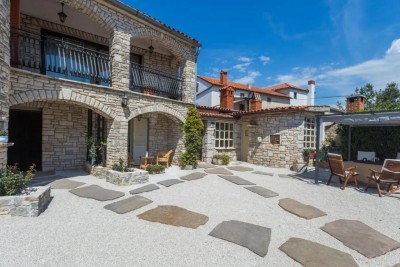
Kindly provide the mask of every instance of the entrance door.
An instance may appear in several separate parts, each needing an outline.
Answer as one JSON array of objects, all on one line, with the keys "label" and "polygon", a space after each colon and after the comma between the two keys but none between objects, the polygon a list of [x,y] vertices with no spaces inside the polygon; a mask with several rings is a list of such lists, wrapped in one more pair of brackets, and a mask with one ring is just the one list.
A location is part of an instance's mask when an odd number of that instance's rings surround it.
[{"label": "entrance door", "polygon": [[242,124],[241,131],[241,161],[247,162],[248,160],[248,152],[249,134],[249,130],[248,125]]},{"label": "entrance door", "polygon": [[140,163],[140,156],[145,156],[147,151],[148,151],[148,119],[143,118],[139,119],[135,118],[129,122],[130,134],[130,152],[132,156],[135,161],[135,164],[139,165]]},{"label": "entrance door", "polygon": [[37,111],[15,110],[10,110],[9,125],[9,141],[15,144],[8,148],[8,160],[7,164],[12,165],[18,163],[19,168],[22,170],[27,170],[33,163],[36,165],[35,169],[39,171],[42,169],[42,111]]}]

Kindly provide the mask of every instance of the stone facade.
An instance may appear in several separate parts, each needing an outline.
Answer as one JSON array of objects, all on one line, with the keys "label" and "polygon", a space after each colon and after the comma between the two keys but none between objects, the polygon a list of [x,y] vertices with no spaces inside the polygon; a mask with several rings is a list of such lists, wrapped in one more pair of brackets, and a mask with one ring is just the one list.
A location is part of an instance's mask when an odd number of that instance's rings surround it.
[{"label": "stone facade", "polygon": [[137,184],[147,183],[149,179],[149,175],[147,171],[140,170],[138,169],[134,169],[134,171],[125,172],[121,172],[110,170],[107,171],[106,181],[120,186],[126,186],[130,185]]}]

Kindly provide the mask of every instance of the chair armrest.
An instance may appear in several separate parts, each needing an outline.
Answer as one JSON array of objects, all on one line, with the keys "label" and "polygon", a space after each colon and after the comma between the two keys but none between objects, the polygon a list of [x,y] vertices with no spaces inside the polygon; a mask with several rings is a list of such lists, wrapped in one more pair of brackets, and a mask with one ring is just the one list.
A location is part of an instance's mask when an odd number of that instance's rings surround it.
[{"label": "chair armrest", "polygon": [[355,170],[356,167],[354,166],[352,166],[344,169],[347,171],[351,171]]},{"label": "chair armrest", "polygon": [[369,168],[370,172],[371,170],[371,175],[377,174],[381,174],[381,172],[379,172],[373,169]]}]

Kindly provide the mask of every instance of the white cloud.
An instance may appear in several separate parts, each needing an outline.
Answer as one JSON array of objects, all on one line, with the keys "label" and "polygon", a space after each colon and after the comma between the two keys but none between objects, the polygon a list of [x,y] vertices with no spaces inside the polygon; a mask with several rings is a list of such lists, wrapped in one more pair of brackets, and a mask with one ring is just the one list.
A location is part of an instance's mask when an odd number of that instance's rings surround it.
[{"label": "white cloud", "polygon": [[245,62],[251,62],[254,60],[248,57],[241,56],[237,58],[238,61]]},{"label": "white cloud", "polygon": [[246,72],[247,68],[251,63],[252,62],[247,62],[245,63],[237,64],[232,67],[233,69],[237,69],[240,72]]},{"label": "white cloud", "polygon": [[270,61],[270,57],[266,56],[263,56],[263,55],[259,57],[259,59],[262,63],[264,66]]},{"label": "white cloud", "polygon": [[243,84],[252,84],[254,83],[256,78],[262,75],[261,74],[261,73],[257,71],[249,71],[246,76],[241,77],[235,80],[235,82]]}]

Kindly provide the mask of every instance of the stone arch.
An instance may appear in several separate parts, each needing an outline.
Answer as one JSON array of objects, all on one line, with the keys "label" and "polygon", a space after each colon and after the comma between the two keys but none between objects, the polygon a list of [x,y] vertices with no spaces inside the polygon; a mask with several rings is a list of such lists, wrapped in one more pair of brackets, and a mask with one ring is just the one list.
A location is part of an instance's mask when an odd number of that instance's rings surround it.
[{"label": "stone arch", "polygon": [[95,111],[108,119],[115,119],[117,115],[115,111],[94,98],[65,89],[61,90],[45,90],[30,90],[22,92],[18,92],[10,95],[9,101],[10,107],[15,105],[37,101],[63,101],[69,103],[73,103],[87,108]]},{"label": "stone arch", "polygon": [[161,104],[157,104],[159,105],[151,105],[133,110],[130,115],[128,119],[128,121],[140,115],[142,115],[148,113],[152,113],[157,112],[162,113],[173,116],[175,118],[179,120],[179,122],[184,123],[185,121],[185,115],[173,109]]}]

